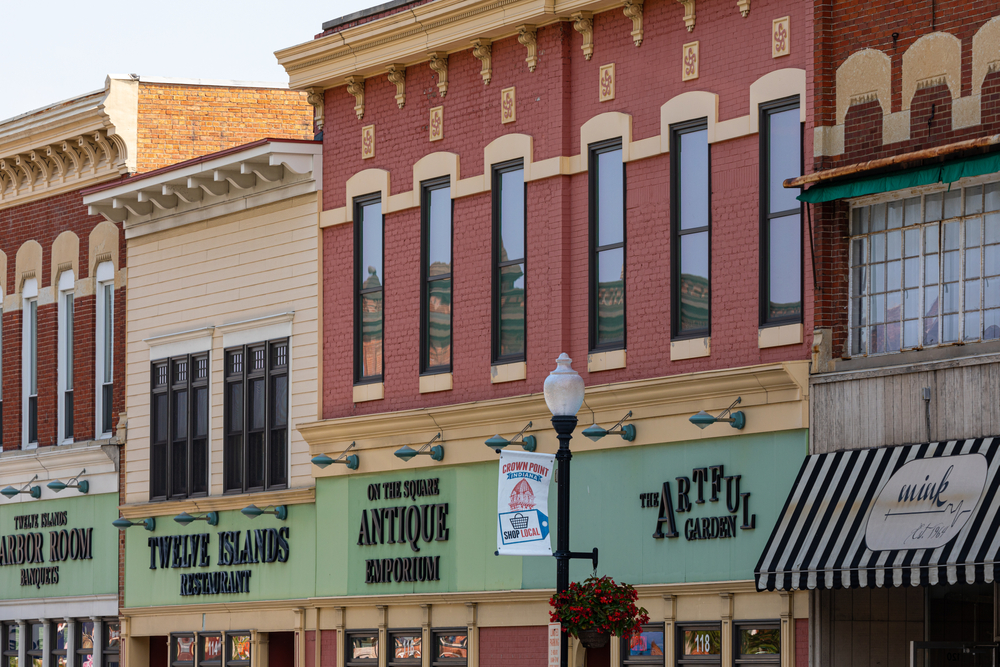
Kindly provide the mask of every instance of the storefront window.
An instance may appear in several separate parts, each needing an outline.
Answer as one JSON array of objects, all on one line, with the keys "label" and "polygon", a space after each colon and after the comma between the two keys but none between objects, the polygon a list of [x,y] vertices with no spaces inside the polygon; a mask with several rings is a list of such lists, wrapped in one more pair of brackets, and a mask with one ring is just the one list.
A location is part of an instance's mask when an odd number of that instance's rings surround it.
[{"label": "storefront window", "polygon": [[174,667],[188,667],[194,664],[195,639],[193,634],[184,634],[180,635],[173,635],[172,639],[171,654],[171,665]]},{"label": "storefront window", "polygon": [[928,639],[924,665],[931,667],[942,665],[961,667],[994,666],[992,649],[987,648],[994,644],[994,584],[959,584],[946,586],[931,586],[927,588],[927,631]]},{"label": "storefront window", "polygon": [[54,623],[52,627],[53,635],[52,658],[51,667],[67,667],[67,639],[68,625],[64,622]]},{"label": "storefront window", "polygon": [[3,645],[2,649],[3,667],[18,667],[18,650],[19,646],[18,625],[14,624],[4,624],[0,630],[2,631]]},{"label": "storefront window", "polygon": [[736,633],[736,664],[780,664],[780,627],[776,624],[755,624],[738,626]]},{"label": "storefront window", "polygon": [[719,624],[678,625],[678,664],[721,664],[721,628]]},{"label": "storefront window", "polygon": [[199,634],[199,640],[200,646],[199,667],[220,667],[222,658],[222,638],[221,634]]},{"label": "storefront window", "polygon": [[249,665],[251,653],[251,636],[247,633],[232,633],[227,635],[228,653],[226,661],[226,665],[235,667]]},{"label": "storefront window", "polygon": [[78,667],[93,667],[94,638],[95,624],[93,621],[81,621],[77,623],[76,659],[75,664]]},{"label": "storefront window", "polygon": [[103,637],[102,648],[103,658],[102,667],[119,667],[120,659],[120,625],[118,621],[103,622]]},{"label": "storefront window", "polygon": [[418,631],[406,632],[392,633],[390,636],[390,645],[392,648],[392,652],[389,656],[389,665],[420,665],[422,656],[422,634]]},{"label": "storefront window", "polygon": [[368,665],[377,664],[378,660],[378,632],[366,632],[349,634],[346,644],[346,661],[347,665]]},{"label": "storefront window", "polygon": [[664,665],[664,624],[649,624],[643,626],[640,634],[632,636],[624,640],[622,644],[622,662],[626,665]]},{"label": "storefront window", "polygon": [[27,652],[30,667],[42,667],[43,663],[44,647],[44,624],[33,624],[30,626],[31,636],[31,643]]},{"label": "storefront window", "polygon": [[434,637],[434,644],[433,665],[466,665],[468,658],[468,636],[465,630],[453,631],[435,632]]}]

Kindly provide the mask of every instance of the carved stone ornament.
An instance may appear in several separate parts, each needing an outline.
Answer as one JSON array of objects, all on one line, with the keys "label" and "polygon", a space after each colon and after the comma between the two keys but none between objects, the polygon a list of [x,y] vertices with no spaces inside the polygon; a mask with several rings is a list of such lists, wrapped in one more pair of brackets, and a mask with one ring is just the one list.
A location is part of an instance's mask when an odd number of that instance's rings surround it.
[{"label": "carved stone ornament", "polygon": [[388,67],[388,80],[396,86],[396,93],[395,98],[399,109],[403,108],[405,104],[405,65],[399,64],[393,64]]},{"label": "carved stone ornament", "polygon": [[441,99],[445,97],[448,89],[448,56],[443,52],[432,52],[430,55],[430,68],[437,74],[438,78],[437,85]]},{"label": "carved stone ornament", "polygon": [[433,142],[441,140],[444,138],[443,127],[443,106],[438,106],[430,109],[429,130],[429,140]]},{"label": "carved stone ornament", "polygon": [[581,11],[572,15],[574,29],[583,36],[582,49],[586,60],[590,60],[593,54],[594,47],[593,40],[593,28],[592,13],[587,11]]},{"label": "carved stone ornament", "polygon": [[489,84],[492,76],[491,57],[491,41],[488,39],[479,38],[472,41],[472,53],[482,63],[481,74],[485,85]]},{"label": "carved stone ornament", "polygon": [[506,124],[516,121],[516,108],[515,87],[510,87],[502,90],[501,95],[501,123]]},{"label": "carved stone ornament", "polygon": [[599,72],[599,102],[612,101],[615,97],[615,64],[611,63],[600,67]]},{"label": "carved stone ornament", "polygon": [[699,42],[695,41],[687,44],[684,44],[682,48],[682,81],[687,81],[699,78],[700,57],[699,48]]},{"label": "carved stone ornament", "polygon": [[370,125],[362,128],[362,159],[369,159],[375,157],[375,132],[374,125]]},{"label": "carved stone ornament", "polygon": [[633,29],[631,33],[636,47],[641,46],[643,39],[643,4],[644,0],[625,0],[623,9],[624,15],[632,20],[633,25]]},{"label": "carved stone ornament", "polygon": [[772,21],[772,58],[790,55],[790,17],[786,16]]},{"label": "carved stone ornament", "polygon": [[695,26],[696,11],[696,0],[676,0],[684,6],[684,21],[688,32],[692,32]]},{"label": "carved stone ornament", "polygon": [[750,0],[737,0],[737,6],[742,16],[745,18],[747,17],[750,11]]},{"label": "carved stone ornament", "polygon": [[317,87],[307,89],[307,101],[314,109],[314,121],[317,132],[322,132],[325,119],[325,93],[324,89]]},{"label": "carved stone ornament", "polygon": [[529,72],[534,72],[537,65],[537,34],[536,27],[529,24],[525,24],[518,27],[518,39],[519,43],[526,47],[527,51],[526,63],[528,64]]},{"label": "carved stone ornament", "polygon": [[355,97],[355,111],[358,119],[362,119],[364,115],[365,101],[365,82],[363,78],[358,76],[352,76],[345,78],[348,84],[347,91]]}]

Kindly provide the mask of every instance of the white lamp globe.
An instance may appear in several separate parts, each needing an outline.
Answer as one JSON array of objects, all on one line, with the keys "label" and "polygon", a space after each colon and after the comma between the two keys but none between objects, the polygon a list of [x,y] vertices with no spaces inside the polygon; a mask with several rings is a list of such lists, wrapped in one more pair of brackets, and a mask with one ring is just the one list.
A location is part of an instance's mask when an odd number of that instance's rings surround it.
[{"label": "white lamp globe", "polygon": [[565,352],[556,359],[557,367],[549,374],[544,383],[543,391],[546,404],[553,416],[575,416],[581,407],[584,399],[584,382],[582,378],[571,366],[572,360]]}]

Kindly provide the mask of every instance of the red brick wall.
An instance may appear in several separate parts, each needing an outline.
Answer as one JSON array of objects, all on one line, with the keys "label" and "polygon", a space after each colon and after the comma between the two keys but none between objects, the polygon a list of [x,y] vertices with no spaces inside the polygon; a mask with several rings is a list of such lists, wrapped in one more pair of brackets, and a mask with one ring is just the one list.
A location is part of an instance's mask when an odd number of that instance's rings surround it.
[{"label": "red brick wall", "polygon": [[795,663],[796,667],[809,667],[809,619],[795,619]]},{"label": "red brick wall", "polygon": [[[353,405],[352,225],[335,226],[324,231],[324,418],[504,397],[539,391],[559,352],[567,351],[589,384],[605,383],[808,357],[809,344],[762,350],[757,347],[759,282],[758,135],[712,145],[713,215],[712,252],[712,356],[701,360],[669,361],[670,305],[669,155],[627,164],[627,368],[588,376],[588,174],[528,183],[527,280],[527,381],[494,385],[490,383],[491,199],[489,193],[454,200],[453,392],[419,395],[419,209],[412,209],[385,216],[385,400]],[[327,90],[324,156],[324,208],[345,206],[345,180],[365,168],[388,169],[392,194],[412,189],[412,165],[424,155],[442,150],[459,154],[463,178],[483,173],[483,148],[499,136],[514,132],[534,136],[534,160],[578,154],[581,124],[601,113],[615,111],[632,114],[634,141],[660,133],[660,105],[684,91],[703,90],[719,94],[719,121],[748,114],[750,84],[769,71],[786,68],[811,69],[810,3],[785,0],[756,0],[747,19],[732,4],[708,3],[699,6],[697,30],[702,60],[700,80],[680,82],[681,45],[694,38],[685,30],[680,6],[669,0],[648,0],[644,9],[644,43],[636,49],[630,34],[632,26],[619,9],[595,15],[594,58],[585,61],[581,49],[582,37],[566,22],[538,30],[539,63],[534,74],[527,71],[524,48],[512,37],[492,44],[493,83],[483,86],[479,61],[468,51],[450,54],[447,97],[439,98],[435,75],[425,63],[407,68],[405,108],[397,109],[394,87],[383,74],[366,80],[365,118],[356,119],[353,97],[343,87]],[[770,21],[786,14],[792,17],[793,50],[790,57],[771,58]],[[616,62],[616,100],[598,103],[598,68]],[[502,126],[498,106],[501,88],[516,86],[517,122]],[[810,252],[804,231],[805,330],[812,329]],[[444,105],[444,140],[428,142],[429,108]],[[376,157],[362,162],[360,155],[361,127],[375,124]],[[811,123],[806,123],[804,152],[811,155]]]},{"label": "red brick wall", "polygon": [[544,667],[547,663],[547,626],[516,626],[514,627],[479,628],[479,667]]},{"label": "red brick wall", "polygon": [[[321,637],[322,642],[321,649],[321,666],[326,667],[335,666],[337,663],[337,630],[321,630]],[[315,631],[306,631],[305,652],[305,663],[304,667],[315,667]]]},{"label": "red brick wall", "polygon": [[[41,274],[36,276],[40,290],[51,286],[51,249],[56,236],[67,229],[79,237],[78,280],[89,277],[89,235],[102,218],[89,216],[79,192],[70,192],[34,202],[0,210],[0,249],[7,255],[7,288],[10,295],[17,291],[16,258],[18,249],[29,240],[36,240],[42,247]],[[95,434],[95,297],[91,295],[74,299],[74,440],[79,441],[93,439]],[[57,340],[58,304],[52,303],[38,307],[38,439],[40,447],[57,443]],[[3,449],[8,450],[21,448],[22,403],[22,312],[18,310],[3,313],[2,379],[4,400],[3,421]],[[115,289],[115,337],[113,424],[117,426],[119,413],[124,407],[124,376],[125,288]],[[126,266],[124,234],[119,234],[120,269]]]}]

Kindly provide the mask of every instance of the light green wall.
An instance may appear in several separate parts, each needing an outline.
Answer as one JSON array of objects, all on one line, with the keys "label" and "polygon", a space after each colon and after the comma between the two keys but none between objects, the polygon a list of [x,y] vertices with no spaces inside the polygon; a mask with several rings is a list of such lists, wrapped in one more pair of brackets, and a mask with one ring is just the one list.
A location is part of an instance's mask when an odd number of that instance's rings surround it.
[{"label": "light green wall", "polygon": [[[7,599],[30,599],[66,596],[102,595],[117,593],[118,565],[118,531],[110,524],[117,516],[117,494],[82,495],[73,490],[66,490],[67,498],[20,503],[0,503],[0,535],[43,533],[44,563],[0,566],[0,597]],[[92,559],[50,562],[50,531],[68,530],[73,528],[92,529]],[[15,516],[50,513],[67,511],[67,525],[43,528],[39,517],[39,528],[15,530]],[[21,568],[37,568],[59,566],[59,583],[39,586],[20,586]]]},{"label": "light green wall", "polygon": [[[497,462],[455,466],[442,465],[402,472],[345,475],[317,480],[316,505],[292,505],[285,525],[268,515],[252,521],[236,511],[220,513],[220,526],[212,528],[200,521],[183,528],[167,517],[159,518],[155,534],[134,527],[127,531],[126,606],[138,606],[353,595],[548,588],[554,586],[555,559],[546,557],[495,557],[496,535]],[[739,580],[753,579],[753,570],[807,452],[807,430],[766,434],[729,436],[700,441],[638,447],[622,447],[573,455],[571,550],[600,549],[599,572],[633,584]],[[724,464],[726,475],[741,474],[741,491],[749,493],[757,528],[737,531],[735,538],[688,541],[683,537],[684,519],[727,515],[724,488],[718,503],[695,504],[691,514],[677,514],[679,538],[652,539],[658,509],[640,508],[639,493],[660,492],[662,483],[669,480],[676,501],[676,476],[692,477],[692,468]],[[448,541],[419,544],[419,553],[405,543],[358,546],[362,509],[448,502]],[[291,557],[287,563],[218,567],[218,531],[283,526],[290,526]],[[148,536],[189,534],[211,532],[211,568],[149,570]],[[365,584],[366,559],[440,556],[440,582]],[[180,574],[184,572],[229,570],[252,569],[250,594],[180,597]],[[438,478],[440,495],[417,498],[368,500],[368,484]],[[590,561],[574,561],[570,570],[573,580],[584,579],[591,571]],[[556,533],[556,485],[549,491],[553,547]]]}]

